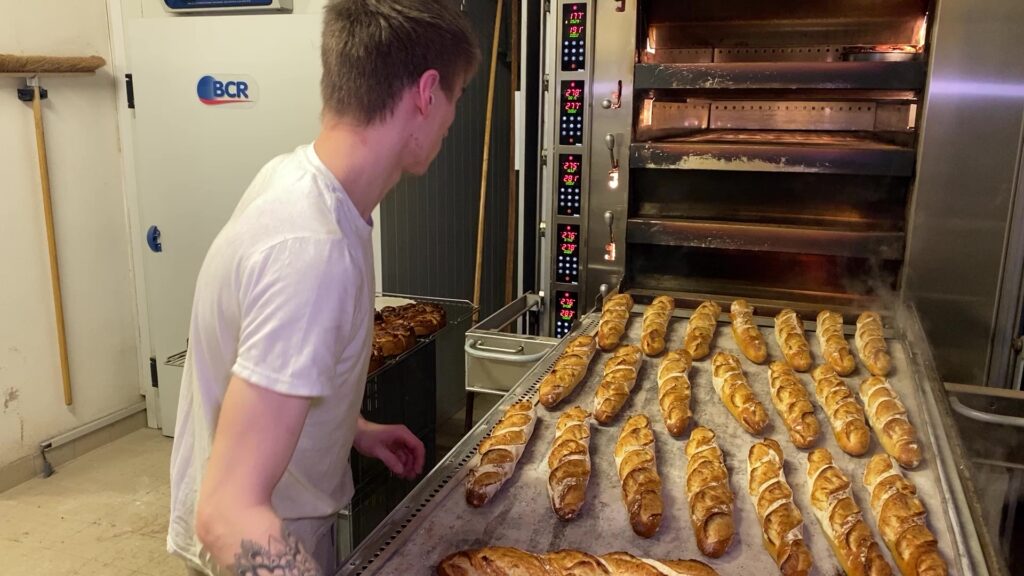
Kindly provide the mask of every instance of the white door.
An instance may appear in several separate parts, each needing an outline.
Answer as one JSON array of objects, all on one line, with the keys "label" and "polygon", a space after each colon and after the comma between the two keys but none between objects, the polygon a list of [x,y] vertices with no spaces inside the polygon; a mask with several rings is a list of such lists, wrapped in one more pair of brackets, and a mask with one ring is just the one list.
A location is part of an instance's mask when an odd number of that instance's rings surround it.
[{"label": "white door", "polygon": [[[145,268],[151,342],[158,364],[160,420],[164,434],[173,436],[182,369],[164,365],[168,357],[185,349],[195,280],[206,251],[258,169],[271,158],[313,140],[319,127],[319,53],[320,15],[262,14],[258,15],[132,18],[127,22],[129,72],[133,74],[135,102],[134,139],[141,230],[159,227],[162,252],[146,249]],[[200,93],[210,101],[202,103]]]}]

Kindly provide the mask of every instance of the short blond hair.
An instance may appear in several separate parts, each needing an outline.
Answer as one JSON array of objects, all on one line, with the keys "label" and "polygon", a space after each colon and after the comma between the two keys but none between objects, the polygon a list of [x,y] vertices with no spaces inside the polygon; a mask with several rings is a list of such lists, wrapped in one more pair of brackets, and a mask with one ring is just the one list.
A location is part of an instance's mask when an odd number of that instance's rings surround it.
[{"label": "short blond hair", "polygon": [[321,92],[324,108],[335,115],[353,119],[364,124],[371,124],[389,117],[403,92],[417,82],[425,71],[438,70],[441,87],[449,98],[455,94],[458,84],[473,74],[481,58],[480,51],[468,20],[450,0],[332,0],[325,9],[321,53],[322,65]]}]

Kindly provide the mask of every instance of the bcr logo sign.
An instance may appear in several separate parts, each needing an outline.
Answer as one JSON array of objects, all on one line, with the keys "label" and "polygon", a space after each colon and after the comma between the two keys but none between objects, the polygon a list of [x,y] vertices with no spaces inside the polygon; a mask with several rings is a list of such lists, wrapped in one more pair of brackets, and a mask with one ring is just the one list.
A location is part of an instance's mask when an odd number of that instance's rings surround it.
[{"label": "bcr logo sign", "polygon": [[208,106],[213,106],[230,104],[234,107],[240,107],[245,108],[254,105],[258,96],[257,85],[252,77],[240,75],[223,75],[205,75],[199,79],[196,89],[199,101]]}]

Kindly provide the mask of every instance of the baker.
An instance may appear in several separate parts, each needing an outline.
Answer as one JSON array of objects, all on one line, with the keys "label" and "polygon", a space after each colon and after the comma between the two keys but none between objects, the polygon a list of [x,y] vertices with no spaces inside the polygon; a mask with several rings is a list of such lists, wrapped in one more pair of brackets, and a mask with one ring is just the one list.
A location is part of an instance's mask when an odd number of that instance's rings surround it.
[{"label": "baker", "polygon": [[405,426],[368,423],[359,414],[371,348],[374,284],[370,214],[403,174],[424,174],[438,152],[454,117],[457,101],[481,58],[468,22],[450,0],[334,0],[325,9],[322,37],[322,129],[314,142],[271,160],[259,171],[210,248],[197,278],[171,465],[172,487],[168,550],[184,559],[190,574],[231,574],[320,575],[336,571],[334,517],[354,494],[348,455],[353,447],[363,455],[380,459],[394,474],[410,479],[423,472],[424,446]]}]

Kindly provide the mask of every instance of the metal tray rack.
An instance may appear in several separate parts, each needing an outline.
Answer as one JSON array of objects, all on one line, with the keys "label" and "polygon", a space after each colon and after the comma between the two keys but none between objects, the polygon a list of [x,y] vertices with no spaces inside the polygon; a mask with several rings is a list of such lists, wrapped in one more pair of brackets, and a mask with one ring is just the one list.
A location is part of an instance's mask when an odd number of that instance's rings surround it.
[{"label": "metal tray rack", "polygon": [[[645,358],[631,399],[611,427],[593,427],[592,468],[587,504],[577,521],[561,523],[550,508],[546,482],[546,457],[560,410],[575,404],[590,408],[607,353],[597,353],[585,382],[553,412],[538,406],[539,422],[514,475],[489,505],[475,510],[464,502],[463,481],[481,440],[511,403],[535,397],[539,383],[574,334],[595,332],[598,316],[591,312],[571,336],[554,348],[451,452],[353,554],[338,573],[342,575],[385,574],[429,574],[440,558],[459,549],[491,545],[515,546],[538,552],[571,547],[598,553],[619,550],[655,558],[701,558],[690,526],[684,490],[685,459],[683,439],[669,437],[657,405],[656,372],[660,359]],[[926,448],[922,466],[905,474],[914,482],[929,512],[928,523],[939,539],[940,548],[954,574],[986,574],[981,545],[973,524],[970,481],[957,466],[962,448],[944,434],[949,408],[936,404],[937,381],[926,346],[918,349],[920,328],[913,308],[900,309],[887,335],[895,367],[890,380],[902,398]],[[726,458],[735,497],[736,539],[723,559],[703,559],[724,574],[770,574],[778,571],[761,542],[761,531],[746,489],[747,476],[746,453],[755,438],[743,431],[726,410],[712,388],[709,357],[695,363],[691,373],[695,422],[715,429]],[[665,514],[659,531],[651,540],[638,537],[631,531],[622,502],[611,449],[627,415],[642,412],[650,416],[655,429],[659,473],[662,477]],[[810,507],[805,452],[794,448],[768,396],[767,365],[757,366],[743,359],[744,369],[756,394],[772,416],[767,436],[777,439],[785,450],[785,471],[805,520],[804,531],[818,574],[842,573]],[[823,434],[817,445],[827,447],[853,482],[855,496],[877,537],[876,521],[868,508],[868,496],[860,478],[869,455],[882,451],[875,438],[867,456],[853,459],[838,449],[820,407],[816,407]],[[712,349],[739,353],[723,313]],[[678,310],[669,327],[669,347],[679,347],[690,310]],[[782,358],[766,317],[757,318],[768,342],[770,359]],[[642,306],[636,306],[624,342],[638,342]],[[868,375],[862,367],[845,381],[854,388]],[[816,362],[822,358],[809,321],[808,336]],[[799,379],[810,389],[811,377],[802,374]]]}]

